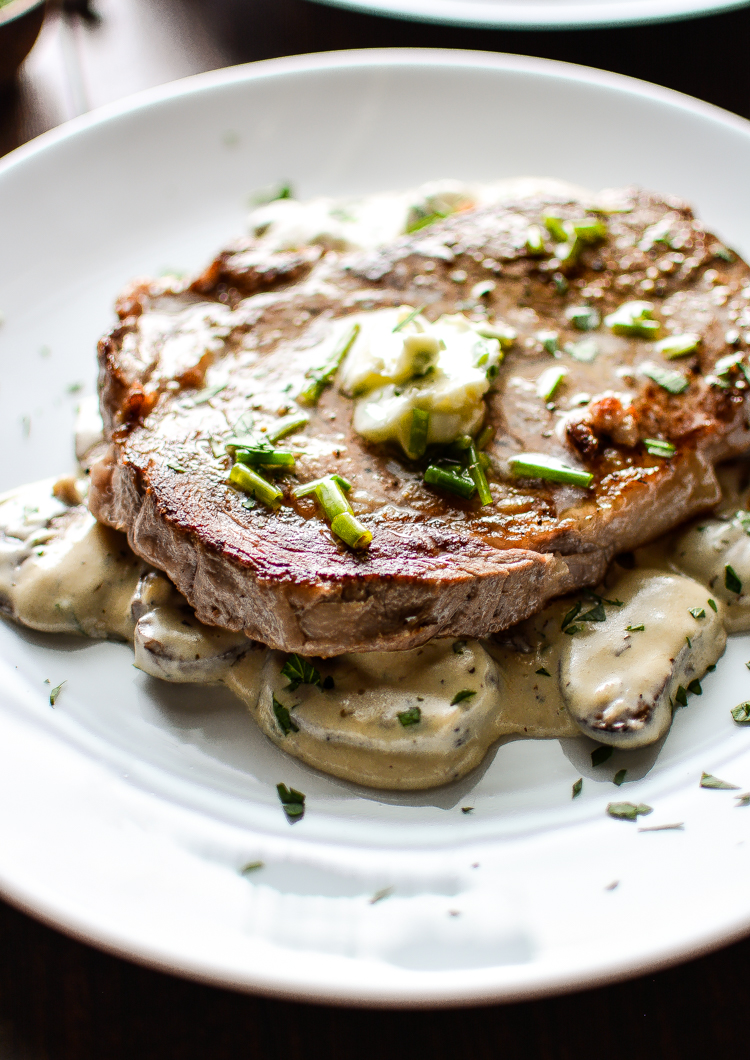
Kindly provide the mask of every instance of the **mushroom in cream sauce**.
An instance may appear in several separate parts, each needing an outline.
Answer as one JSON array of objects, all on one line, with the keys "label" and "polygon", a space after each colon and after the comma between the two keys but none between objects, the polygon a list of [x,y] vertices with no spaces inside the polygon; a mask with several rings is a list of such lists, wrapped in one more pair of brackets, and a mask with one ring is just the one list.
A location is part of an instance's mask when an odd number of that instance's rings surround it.
[{"label": "mushroom in cream sauce", "polygon": [[[265,734],[280,747],[310,765],[347,780],[385,789],[426,789],[457,779],[476,766],[499,737],[514,733],[533,738],[571,737],[583,732],[602,742],[628,748],[652,743],[667,731],[678,694],[721,656],[726,640],[725,624],[746,629],[749,614],[734,600],[708,607],[708,594],[721,601],[726,596],[711,584],[730,556],[740,577],[747,570],[738,550],[748,540],[740,518],[704,520],[681,535],[675,548],[662,547],[663,569],[639,569],[620,575],[606,588],[607,599],[584,596],[577,620],[568,621],[572,600],[558,600],[511,632],[488,640],[436,639],[412,651],[345,655],[326,660],[302,660],[269,650],[237,633],[203,625],[166,577],[133,556],[123,535],[97,524],[81,502],[87,480],[70,478],[25,486],[0,497],[0,602],[5,613],[34,629],[134,640],[136,666],[153,677],[174,682],[223,683],[246,705]],[[606,620],[585,620],[595,598],[605,610]],[[696,575],[690,578],[664,568],[678,563]]]}]

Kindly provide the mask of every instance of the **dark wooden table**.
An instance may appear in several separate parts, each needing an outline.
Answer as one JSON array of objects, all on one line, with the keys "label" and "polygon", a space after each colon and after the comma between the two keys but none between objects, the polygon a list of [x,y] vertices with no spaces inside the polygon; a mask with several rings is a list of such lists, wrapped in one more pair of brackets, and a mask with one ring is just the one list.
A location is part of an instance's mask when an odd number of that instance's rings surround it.
[{"label": "dark wooden table", "polygon": [[[0,902],[0,1060],[235,1060],[238,1056],[278,1060],[367,1060],[471,1057],[475,1060],[594,1060],[686,1060],[706,1056],[730,1060],[748,1055],[744,991],[750,969],[750,940],[659,974],[566,997],[513,1005],[451,1011],[378,1012],[309,1006],[234,994],[142,969],[73,941]],[[299,0],[93,0],[99,19],[52,14],[16,85],[0,96],[0,154],[80,112],[139,89],[210,68],[298,52],[382,46],[432,46],[515,52],[582,63],[632,75],[686,92],[750,118],[750,8],[705,19],[630,29],[541,33],[474,30],[380,19]]]}]

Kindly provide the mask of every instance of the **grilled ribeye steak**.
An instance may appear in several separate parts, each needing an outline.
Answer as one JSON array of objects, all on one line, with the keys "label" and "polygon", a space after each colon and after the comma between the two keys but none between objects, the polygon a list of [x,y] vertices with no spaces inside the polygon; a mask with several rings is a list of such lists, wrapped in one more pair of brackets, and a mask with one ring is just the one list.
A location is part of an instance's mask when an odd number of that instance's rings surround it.
[{"label": "grilled ribeye steak", "polygon": [[[308,246],[297,252],[267,253],[260,240],[246,239],[227,250],[195,282],[147,281],[134,284],[117,304],[121,324],[100,342],[100,393],[110,455],[92,471],[91,509],[100,520],[126,532],[134,552],[167,573],[204,622],[238,630],[276,648],[326,656],[347,651],[407,649],[437,635],[480,635],[507,627],[540,609],[550,597],[598,582],[612,556],[641,544],[715,503],[719,495],[712,464],[750,446],[747,382],[740,366],[716,362],[750,343],[750,274],[747,266],[707,232],[683,202],[634,189],[622,191],[622,210],[606,216],[607,238],[585,247],[566,268],[548,240],[544,254],[527,249],[529,225],[543,226],[545,213],[573,220],[586,211],[574,199],[525,199],[458,213],[375,251],[335,253]],[[503,320],[519,333],[486,399],[487,419],[498,431],[487,449],[493,504],[484,508],[423,484],[423,463],[366,442],[352,429],[352,401],[331,384],[312,410],[308,426],[288,440],[297,454],[295,475],[281,480],[285,498],[279,510],[244,506],[245,496],[230,486],[223,442],[248,410],[260,430],[292,411],[337,317],[401,303],[421,307],[428,320],[459,311],[474,320]],[[312,498],[293,499],[290,488],[331,472],[349,479],[353,511],[374,535],[368,552],[353,552],[335,538]],[[591,306],[601,318],[633,299],[649,300],[663,336],[695,333],[702,339],[694,352],[671,362],[646,338],[618,334],[579,307]],[[582,466],[595,475],[590,489],[513,476],[507,460],[515,453],[542,452]],[[539,398],[537,379],[552,364],[567,369],[563,397]],[[684,375],[686,390],[675,394],[644,374],[644,366]],[[643,438],[671,442],[675,455],[650,451]]]}]

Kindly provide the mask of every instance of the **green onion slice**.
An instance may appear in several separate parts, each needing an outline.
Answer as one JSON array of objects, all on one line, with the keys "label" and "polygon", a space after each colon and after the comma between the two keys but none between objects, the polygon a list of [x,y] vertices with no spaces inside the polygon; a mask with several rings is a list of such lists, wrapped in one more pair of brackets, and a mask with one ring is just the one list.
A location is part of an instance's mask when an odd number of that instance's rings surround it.
[{"label": "green onion slice", "polygon": [[293,468],[295,464],[295,458],[292,452],[259,447],[253,449],[236,447],[235,452],[235,459],[242,464],[254,466]]},{"label": "green onion slice", "polygon": [[229,481],[242,491],[250,494],[263,503],[272,508],[277,508],[283,498],[283,492],[252,469],[240,463],[235,463],[231,469],[229,475]]},{"label": "green onion slice", "polygon": [[561,366],[554,366],[543,371],[537,380],[536,388],[537,396],[542,400],[546,402],[551,400],[559,386],[563,381],[567,374],[567,369]]},{"label": "green onion slice", "polygon": [[660,328],[659,322],[653,319],[653,304],[645,301],[630,301],[623,304],[605,318],[605,325],[616,334],[635,337],[655,338]]},{"label": "green onion slice", "polygon": [[590,486],[594,477],[591,473],[570,467],[557,458],[540,453],[522,453],[510,458],[509,463],[511,471],[515,475],[586,487]]},{"label": "green onion slice", "polygon": [[661,368],[660,366],[648,362],[640,366],[640,370],[642,374],[646,376],[670,393],[674,395],[679,395],[689,388],[689,380],[678,371]]},{"label": "green onion slice", "polygon": [[425,304],[422,305],[412,310],[409,314],[396,324],[392,331],[394,334],[400,331],[415,319],[425,308]]},{"label": "green onion slice", "polygon": [[274,444],[283,438],[307,425],[309,418],[305,413],[294,413],[280,420],[276,427],[268,431],[265,436],[271,444]]},{"label": "green onion slice", "polygon": [[334,517],[331,521],[331,531],[353,549],[360,550],[368,548],[373,538],[372,532],[368,529],[349,511],[345,511]]},{"label": "green onion slice", "polygon": [[700,336],[692,333],[684,333],[686,334],[671,335],[655,343],[654,348],[656,352],[660,353],[668,359],[673,359],[688,355],[696,351],[700,342]]},{"label": "green onion slice", "polygon": [[409,440],[409,455],[415,459],[423,456],[426,450],[430,419],[430,415],[429,411],[418,408],[414,408],[412,414],[412,419]]},{"label": "green onion slice", "polygon": [[667,441],[660,439],[652,439],[648,438],[643,440],[644,445],[647,451],[651,455],[666,458],[670,458],[675,454],[676,450],[675,446]]},{"label": "green onion slice", "polygon": [[465,499],[470,499],[476,491],[476,485],[473,479],[458,469],[453,469],[436,465],[429,465],[424,473],[424,482],[429,485],[437,487],[453,493]]}]

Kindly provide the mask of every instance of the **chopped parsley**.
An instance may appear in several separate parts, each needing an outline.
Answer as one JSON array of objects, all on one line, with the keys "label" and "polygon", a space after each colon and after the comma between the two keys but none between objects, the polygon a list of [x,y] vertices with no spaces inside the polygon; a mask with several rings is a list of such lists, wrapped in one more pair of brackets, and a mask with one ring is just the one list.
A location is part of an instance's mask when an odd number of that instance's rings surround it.
[{"label": "chopped parsley", "polygon": [[291,716],[288,709],[276,699],[275,695],[272,696],[273,711],[279,726],[284,736],[288,736],[290,732],[299,732],[299,728]]},{"label": "chopped parsley", "polygon": [[750,702],[746,701],[733,708],[730,713],[734,721],[739,724],[750,724]]},{"label": "chopped parsley", "polygon": [[613,779],[613,783],[618,786],[622,785],[625,779],[627,773],[627,769],[623,768],[618,771],[615,775]]},{"label": "chopped parsley", "polygon": [[279,799],[286,815],[290,823],[295,823],[304,816],[305,808],[305,795],[293,788],[288,788],[282,782],[276,785]]},{"label": "chopped parsley", "polygon": [[718,611],[716,603],[713,599],[709,598],[707,602],[708,602],[708,604],[715,613]]},{"label": "chopped parsley", "polygon": [[724,781],[710,774],[703,772],[700,781],[700,787],[703,788],[718,790],[738,790],[739,786]]},{"label": "chopped parsley", "polygon": [[602,600],[599,600],[592,609],[578,616],[578,621],[603,622],[607,619]]},{"label": "chopped parsley", "polygon": [[168,462],[167,465],[168,468],[178,473],[186,473],[186,469],[178,463]]},{"label": "chopped parsley", "polygon": [[54,707],[64,685],[67,681],[63,681],[57,686],[53,688],[50,692],[49,697],[49,701],[50,705]]},{"label": "chopped parsley", "polygon": [[456,693],[450,703],[451,706],[459,704],[471,698],[476,695],[476,690],[463,689]]},{"label": "chopped parsley", "polygon": [[738,594],[742,593],[742,582],[733,568],[730,564],[725,564],[725,586],[728,591]]},{"label": "chopped parsley", "polygon": [[535,671],[536,674],[542,676],[551,677],[551,675],[548,670],[546,670],[543,666]]},{"label": "chopped parsley", "polygon": [[676,692],[675,697],[676,703],[685,708],[688,704],[687,696],[687,692],[685,688],[681,685],[679,685]]},{"label": "chopped parsley", "polygon": [[694,679],[689,683],[687,689],[689,693],[696,695],[702,695],[702,688],[699,679]]},{"label": "chopped parsley", "polygon": [[636,632],[645,631],[645,625],[642,624],[637,626],[631,625],[626,626],[626,631],[631,632]]},{"label": "chopped parsley", "polygon": [[261,860],[247,863],[240,871],[240,875],[246,875],[261,869],[265,867],[265,863]]},{"label": "chopped parsley", "polygon": [[750,792],[747,792],[733,797],[737,800],[737,808],[750,805]]},{"label": "chopped parsley", "polygon": [[403,727],[408,727],[419,723],[421,719],[421,708],[416,706],[407,710],[397,714],[399,721]]},{"label": "chopped parsley", "polygon": [[636,804],[628,802],[617,802],[608,804],[606,813],[613,818],[621,820],[636,821],[639,816],[644,816],[653,812],[653,808],[645,804]]},{"label": "chopped parsley", "polygon": [[466,640],[456,640],[453,644],[452,649],[455,654],[463,654],[466,648],[467,642]]},{"label": "chopped parsley", "polygon": [[281,670],[281,676],[286,677],[290,682],[287,688],[290,692],[296,691],[301,684],[305,684],[322,686],[321,674],[316,667],[311,664],[309,660],[294,653],[287,660]]},{"label": "chopped parsley", "polygon": [[706,614],[705,609],[700,607],[689,608],[689,612],[696,620],[705,618]]},{"label": "chopped parsley", "polygon": [[750,536],[750,511],[738,510],[735,514],[735,520],[740,523],[743,530]]},{"label": "chopped parsley", "polygon": [[594,330],[599,327],[601,318],[598,312],[595,308],[588,306],[571,306],[565,312],[565,316],[577,330],[585,332]]},{"label": "chopped parsley", "polygon": [[582,791],[583,783],[583,778],[578,778],[572,786],[572,799],[574,799],[581,795]]},{"label": "chopped parsley", "polygon": [[472,806],[463,806],[465,807],[461,807],[461,812],[466,815],[470,814],[474,812],[474,807]]},{"label": "chopped parsley", "polygon": [[613,755],[613,747],[605,745],[600,745],[591,752],[591,762],[593,767],[597,767],[607,761]]}]

